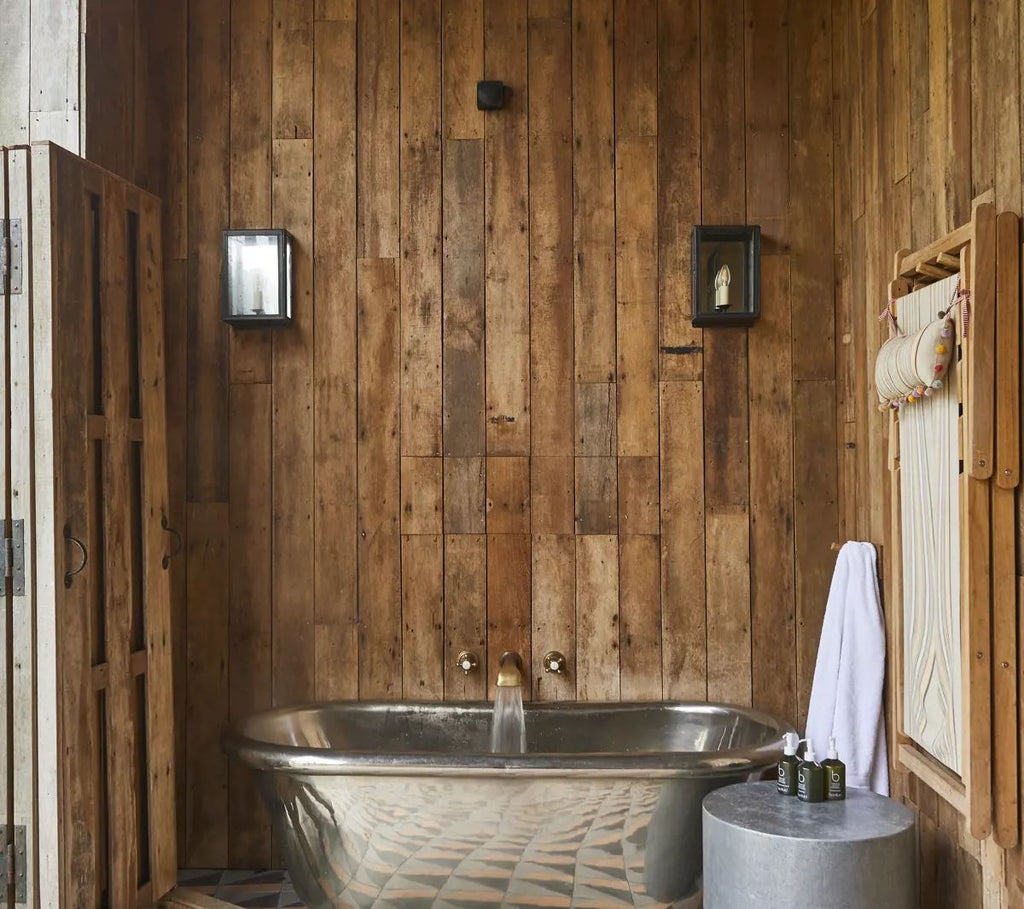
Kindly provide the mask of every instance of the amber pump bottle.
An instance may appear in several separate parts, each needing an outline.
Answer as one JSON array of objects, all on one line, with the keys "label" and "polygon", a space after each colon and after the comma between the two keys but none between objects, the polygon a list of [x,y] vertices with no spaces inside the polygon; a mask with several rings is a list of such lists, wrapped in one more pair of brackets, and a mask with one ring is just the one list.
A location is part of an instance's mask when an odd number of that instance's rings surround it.
[{"label": "amber pump bottle", "polygon": [[828,756],[822,763],[826,779],[826,800],[844,800],[846,796],[846,766],[838,757],[838,751],[835,737],[830,737],[829,741]]},{"label": "amber pump bottle", "polygon": [[797,774],[798,778],[798,798],[803,801],[810,802],[821,802],[825,800],[825,770],[817,763],[812,741],[807,739],[804,758],[798,766]]}]

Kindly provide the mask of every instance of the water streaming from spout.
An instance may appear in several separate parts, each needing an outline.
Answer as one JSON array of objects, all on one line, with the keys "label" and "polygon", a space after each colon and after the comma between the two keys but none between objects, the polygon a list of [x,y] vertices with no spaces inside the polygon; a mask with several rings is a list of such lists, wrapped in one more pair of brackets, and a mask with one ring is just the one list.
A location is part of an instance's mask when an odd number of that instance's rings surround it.
[{"label": "water streaming from spout", "polygon": [[491,751],[495,753],[526,753],[525,721],[521,686],[508,687],[498,686],[496,690],[492,722]]}]

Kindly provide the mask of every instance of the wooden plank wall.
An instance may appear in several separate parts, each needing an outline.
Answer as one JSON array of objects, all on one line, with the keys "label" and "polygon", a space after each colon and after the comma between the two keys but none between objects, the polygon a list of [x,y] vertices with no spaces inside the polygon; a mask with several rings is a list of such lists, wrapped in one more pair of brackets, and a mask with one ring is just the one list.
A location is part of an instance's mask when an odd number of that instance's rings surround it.
[{"label": "wooden plank wall", "polygon": [[[833,0],[833,67],[837,100],[834,109],[836,269],[839,380],[840,508],[843,536],[883,542],[888,505],[884,483],[887,422],[875,412],[871,383],[874,355],[883,336],[876,317],[884,306],[895,250],[920,247],[970,219],[971,198],[992,190],[997,210],[1021,211],[1022,91],[1020,69],[1024,36],[1017,0]],[[893,783],[895,793],[920,810],[922,906],[1024,906],[1024,858],[1019,847],[1011,854],[971,837],[962,817],[914,775],[897,771]],[[1024,562],[1018,531],[1016,574],[1019,588]],[[1018,502],[1018,528],[1023,516]]]},{"label": "wooden plank wall", "polygon": [[[832,26],[828,8],[812,0],[211,0],[164,4],[102,0],[126,20],[100,42],[134,79],[97,82],[117,140],[90,145],[98,160],[163,196],[172,519],[188,540],[175,580],[182,862],[194,866],[259,866],[271,860],[267,823],[244,771],[222,758],[217,742],[225,722],[259,708],[318,697],[484,698],[500,650],[521,649],[531,669],[531,695],[544,698],[707,698],[757,704],[802,723],[838,530],[832,211]],[[218,318],[220,230],[264,225],[288,228],[297,238],[297,324],[278,332],[232,332]],[[694,330],[689,322],[690,228],[698,223],[761,223],[764,243],[762,321],[751,329]],[[502,79],[513,89],[505,110],[485,115],[474,106],[478,78]],[[552,647],[569,655],[568,677],[544,676],[539,659]],[[465,678],[452,665],[459,649],[478,651],[486,671]]]}]

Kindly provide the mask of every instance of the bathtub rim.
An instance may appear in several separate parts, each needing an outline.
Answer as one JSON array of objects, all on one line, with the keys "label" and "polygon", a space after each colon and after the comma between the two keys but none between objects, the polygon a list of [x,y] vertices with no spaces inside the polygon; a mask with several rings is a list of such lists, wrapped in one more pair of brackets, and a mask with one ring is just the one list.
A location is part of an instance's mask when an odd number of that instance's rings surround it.
[{"label": "bathtub rim", "polygon": [[373,751],[332,749],[273,743],[246,734],[245,727],[255,722],[302,711],[321,710],[336,704],[373,710],[399,707],[491,709],[489,701],[446,702],[405,700],[387,701],[336,700],[293,705],[256,712],[233,723],[225,732],[221,743],[226,753],[254,770],[308,776],[463,777],[507,777],[595,779],[673,779],[752,775],[771,766],[782,753],[783,734],[794,730],[786,720],[752,708],[715,702],[665,701],[594,702],[590,701],[529,702],[524,705],[528,717],[531,710],[578,711],[582,708],[617,709],[661,707],[680,708],[693,712],[737,714],[776,731],[776,737],[759,745],[716,751],[674,752],[562,752],[513,754]]}]

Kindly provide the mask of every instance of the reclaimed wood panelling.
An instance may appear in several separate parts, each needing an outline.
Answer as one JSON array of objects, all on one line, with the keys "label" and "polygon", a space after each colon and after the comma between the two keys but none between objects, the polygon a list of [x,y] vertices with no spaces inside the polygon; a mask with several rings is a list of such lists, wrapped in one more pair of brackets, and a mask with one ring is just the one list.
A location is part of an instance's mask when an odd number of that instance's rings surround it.
[{"label": "reclaimed wood panelling", "polygon": [[[535,698],[716,697],[748,703],[772,676],[777,699],[758,701],[797,720],[808,696],[795,679],[815,650],[835,534],[837,486],[831,207],[831,19],[808,1],[748,0],[734,9],[708,0],[516,0],[504,4],[475,0],[193,0],[186,19],[146,10],[139,22],[164,22],[165,34],[137,33],[167,66],[171,88],[154,88],[156,62],[145,66],[144,96],[166,100],[172,111],[135,104],[136,168],[165,195],[168,375],[173,515],[189,501],[187,641],[204,652],[222,645],[224,666],[180,664],[185,721],[179,733],[189,790],[188,858],[246,864],[266,862],[262,808],[219,809],[225,792],[247,792],[244,775],[205,758],[184,739],[194,724],[206,742],[235,713],[306,697],[485,697],[501,650],[522,649]],[[221,228],[267,221],[290,230],[298,240],[297,320],[289,329],[245,335],[222,326],[217,306]],[[695,223],[762,223],[765,238],[764,321],[748,330],[694,330],[689,321],[691,229]],[[501,78],[511,89],[504,111],[476,110],[475,81]],[[567,674],[544,674],[540,660],[551,648],[567,654]],[[217,557],[233,581],[207,603]],[[482,669],[466,675],[454,664],[461,649],[477,653]],[[155,142],[170,143],[162,169]]]}]

